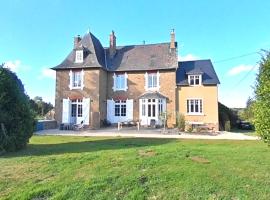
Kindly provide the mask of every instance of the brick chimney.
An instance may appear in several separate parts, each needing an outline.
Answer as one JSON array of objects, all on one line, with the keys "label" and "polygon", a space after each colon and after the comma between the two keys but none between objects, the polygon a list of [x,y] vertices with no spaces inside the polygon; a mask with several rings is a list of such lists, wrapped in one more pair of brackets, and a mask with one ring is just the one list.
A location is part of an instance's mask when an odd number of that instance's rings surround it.
[{"label": "brick chimney", "polygon": [[175,37],[175,33],[173,28],[170,34],[171,36],[170,45],[170,49],[175,49],[176,48]]},{"label": "brick chimney", "polygon": [[80,35],[78,35],[74,37],[74,49],[76,49],[77,48],[79,43],[81,40],[81,39]]},{"label": "brick chimney", "polygon": [[116,52],[116,38],[114,34],[114,31],[112,31],[112,33],[110,35],[110,42],[109,53],[111,58],[113,58]]}]

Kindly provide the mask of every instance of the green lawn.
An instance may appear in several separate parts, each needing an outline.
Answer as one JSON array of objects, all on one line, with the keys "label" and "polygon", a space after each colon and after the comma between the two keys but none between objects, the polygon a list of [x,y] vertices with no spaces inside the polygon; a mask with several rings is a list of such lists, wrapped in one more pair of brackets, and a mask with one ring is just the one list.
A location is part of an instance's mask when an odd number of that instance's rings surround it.
[{"label": "green lawn", "polygon": [[270,200],[270,148],[265,144],[259,141],[222,141],[154,139],[106,138],[44,136],[33,136],[26,150],[16,153],[7,154],[0,157],[0,199],[31,199],[35,200],[56,199],[158,199],[262,199]]}]

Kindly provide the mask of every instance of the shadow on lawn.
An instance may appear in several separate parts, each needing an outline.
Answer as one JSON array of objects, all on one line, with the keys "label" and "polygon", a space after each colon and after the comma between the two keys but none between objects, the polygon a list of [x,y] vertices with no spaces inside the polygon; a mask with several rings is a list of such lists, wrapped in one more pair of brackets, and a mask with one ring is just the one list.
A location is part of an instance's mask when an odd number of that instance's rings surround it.
[{"label": "shadow on lawn", "polygon": [[136,138],[118,138],[116,139],[98,139],[86,141],[72,142],[52,144],[28,144],[26,149],[22,150],[18,152],[8,153],[1,156],[0,157],[4,158],[19,157],[32,156],[55,155],[69,153],[74,153],[93,152],[105,150],[111,150],[135,148],[139,147],[154,146],[165,144],[176,140],[172,139],[168,139]]}]

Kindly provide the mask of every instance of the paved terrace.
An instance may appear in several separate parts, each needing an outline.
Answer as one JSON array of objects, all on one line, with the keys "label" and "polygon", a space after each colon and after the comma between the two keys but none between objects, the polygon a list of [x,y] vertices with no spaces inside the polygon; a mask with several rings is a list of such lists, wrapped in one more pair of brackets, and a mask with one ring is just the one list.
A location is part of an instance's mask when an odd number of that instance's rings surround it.
[{"label": "paved terrace", "polygon": [[187,139],[198,139],[231,140],[259,140],[260,138],[256,136],[249,136],[242,133],[227,132],[223,131],[215,134],[209,133],[182,133],[184,132],[178,133],[175,129],[165,131],[165,133],[163,129],[146,129],[136,130],[136,128],[123,128],[119,132],[117,128],[113,128],[109,127],[111,128],[107,128],[95,130],[85,130],[81,131],[63,130],[54,129],[35,132],[36,135],[49,135],[72,136],[76,136],[107,137],[124,137],[147,138],[164,138]]}]

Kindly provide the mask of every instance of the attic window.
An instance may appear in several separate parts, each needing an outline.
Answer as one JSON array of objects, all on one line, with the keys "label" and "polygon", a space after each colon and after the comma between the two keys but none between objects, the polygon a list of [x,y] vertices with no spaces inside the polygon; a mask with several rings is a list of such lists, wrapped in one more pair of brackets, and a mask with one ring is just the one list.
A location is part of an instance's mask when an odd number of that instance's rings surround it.
[{"label": "attic window", "polygon": [[78,63],[82,63],[83,61],[83,50],[78,50],[76,51],[76,55],[75,62]]},{"label": "attic window", "polygon": [[201,85],[201,75],[189,75],[188,78],[189,85],[193,86],[200,85]]}]

